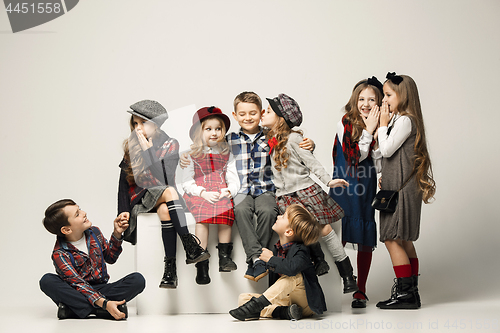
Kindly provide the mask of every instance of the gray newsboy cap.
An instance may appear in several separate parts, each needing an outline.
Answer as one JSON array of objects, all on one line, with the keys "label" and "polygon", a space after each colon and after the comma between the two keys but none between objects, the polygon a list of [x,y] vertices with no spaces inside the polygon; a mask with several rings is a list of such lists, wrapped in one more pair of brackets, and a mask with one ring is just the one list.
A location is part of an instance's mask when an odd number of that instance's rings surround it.
[{"label": "gray newsboy cap", "polygon": [[298,104],[294,99],[289,96],[285,94],[279,94],[278,96],[272,99],[266,98],[274,112],[279,116],[282,117],[290,128],[290,129],[296,126],[300,126],[302,122],[302,113]]},{"label": "gray newsboy cap", "polygon": [[154,122],[159,128],[168,118],[168,114],[166,109],[159,103],[155,101],[151,100],[142,100],[130,106],[132,110],[126,111],[132,114],[142,118]]}]

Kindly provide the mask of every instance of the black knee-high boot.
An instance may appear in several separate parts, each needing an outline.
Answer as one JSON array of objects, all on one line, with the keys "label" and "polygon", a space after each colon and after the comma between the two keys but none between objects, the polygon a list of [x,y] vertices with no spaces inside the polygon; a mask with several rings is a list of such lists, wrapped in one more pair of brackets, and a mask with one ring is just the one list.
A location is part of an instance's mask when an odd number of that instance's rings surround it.
[{"label": "black knee-high boot", "polygon": [[321,246],[319,242],[313,244],[308,246],[310,253],[310,255],[315,267],[316,275],[319,276],[326,274],[327,274],[330,268],[328,264],[325,260],[325,256],[323,250],[322,252]]}]

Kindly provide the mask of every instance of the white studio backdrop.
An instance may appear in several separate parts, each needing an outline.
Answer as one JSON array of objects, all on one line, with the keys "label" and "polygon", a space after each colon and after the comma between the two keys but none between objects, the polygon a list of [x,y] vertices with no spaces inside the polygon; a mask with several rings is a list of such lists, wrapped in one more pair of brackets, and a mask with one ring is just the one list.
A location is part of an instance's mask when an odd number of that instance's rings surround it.
[{"label": "white studio backdrop", "polygon": [[[500,272],[497,256],[499,251],[498,150],[495,138],[500,118],[497,105],[500,84],[499,1],[432,0],[416,1],[302,1],[176,1],[86,0],[62,17],[24,32],[12,34],[6,12],[0,11],[0,108],[2,127],[0,134],[1,220],[2,226],[0,291],[9,306],[22,306],[29,299],[30,305],[49,306],[50,302],[39,290],[38,280],[45,273],[54,271],[50,258],[55,237],[47,233],[41,223],[45,208],[54,201],[68,197],[74,199],[107,236],[111,234],[113,219],[116,215],[116,195],[123,141],[129,135],[127,108],[140,99],[155,99],[172,112],[163,129],[181,142],[181,150],[189,149],[188,131],[191,125],[192,107],[216,105],[230,115],[234,97],[243,90],[255,91],[264,99],[284,92],[298,101],[304,114],[303,131],[317,143],[315,155],[328,171],[332,171],[331,152],[337,123],[355,82],[374,75],[383,80],[388,70],[413,76],[419,88],[437,188],[436,203],[423,206],[421,237],[415,244],[421,260],[421,293],[426,302],[443,302],[493,297],[499,293],[499,286],[493,283]],[[368,293],[373,301],[388,297],[393,275],[388,254],[383,245],[379,243],[368,282]],[[122,258],[109,269],[115,280],[133,270],[133,247],[125,243]],[[351,261],[355,263],[355,252],[349,251]],[[238,130],[237,124],[232,122],[231,130]],[[242,267],[235,274],[243,275]]]}]

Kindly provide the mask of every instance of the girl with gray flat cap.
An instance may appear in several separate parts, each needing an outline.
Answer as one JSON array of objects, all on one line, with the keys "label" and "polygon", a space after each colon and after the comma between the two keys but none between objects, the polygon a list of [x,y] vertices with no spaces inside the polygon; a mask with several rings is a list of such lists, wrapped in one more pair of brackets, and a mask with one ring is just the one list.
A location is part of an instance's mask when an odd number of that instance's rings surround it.
[{"label": "girl with gray flat cap", "polygon": [[130,212],[129,227],[124,235],[125,240],[135,245],[137,238],[137,217],[139,213],[157,212],[161,222],[162,237],[165,253],[165,263],[164,274],[159,287],[173,289],[177,287],[178,281],[176,271],[176,248],[177,234],[181,238],[186,254],[186,264],[195,263],[208,259],[211,255],[201,247],[198,239],[188,231],[184,210],[184,202],[177,192],[175,182],[175,172],[179,159],[179,144],[177,140],[168,136],[160,127],[169,118],[166,110],[160,103],[150,100],[142,100],[130,106],[130,126],[131,132],[130,137],[123,142],[124,156],[120,164],[121,171],[120,175],[118,197],[118,214],[125,212]]}]

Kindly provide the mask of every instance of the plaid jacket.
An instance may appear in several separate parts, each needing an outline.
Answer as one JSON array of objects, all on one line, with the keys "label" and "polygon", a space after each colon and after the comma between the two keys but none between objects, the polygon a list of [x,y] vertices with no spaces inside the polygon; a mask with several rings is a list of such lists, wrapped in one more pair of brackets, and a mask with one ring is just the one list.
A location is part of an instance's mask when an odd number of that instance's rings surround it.
[{"label": "plaid jacket", "polygon": [[[116,261],[122,250],[122,241],[112,236],[109,243],[103,236],[98,227],[93,227],[85,231],[86,240],[89,254],[80,251],[75,247],[64,239],[58,238],[55,244],[52,256],[53,263],[58,275],[71,286],[84,295],[89,301],[93,305],[95,301],[104,296],[94,289],[91,285],[107,283],[109,279],[105,262],[112,264]],[[95,242],[97,238],[99,243]],[[105,261],[103,263],[103,256]]]},{"label": "plaid jacket", "polygon": [[253,141],[240,129],[239,133],[229,133],[226,137],[236,161],[236,165],[241,184],[239,193],[252,195],[254,198],[262,194],[267,191],[274,192],[275,190],[272,171],[271,167],[270,150],[266,137],[262,129],[257,135]]}]

